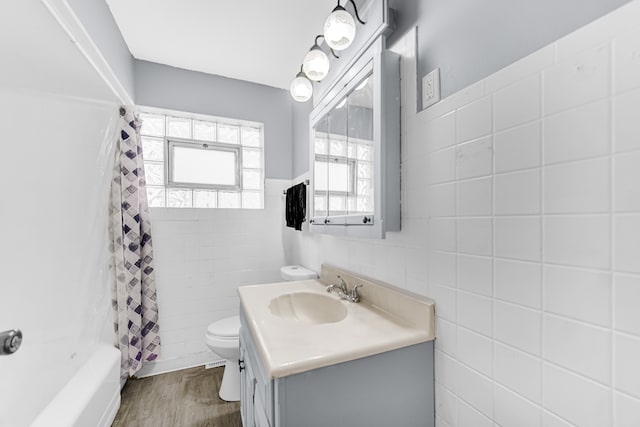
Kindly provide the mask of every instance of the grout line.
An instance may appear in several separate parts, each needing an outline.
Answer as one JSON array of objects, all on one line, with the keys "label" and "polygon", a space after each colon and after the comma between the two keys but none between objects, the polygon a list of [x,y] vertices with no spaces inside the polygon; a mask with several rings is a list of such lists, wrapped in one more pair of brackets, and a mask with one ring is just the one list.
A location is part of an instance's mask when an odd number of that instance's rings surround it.
[{"label": "grout line", "polygon": [[546,317],[564,321],[575,324],[588,327],[591,329],[595,329],[601,332],[611,332],[611,326],[603,326],[603,325],[578,319],[561,314],[553,312],[547,311],[542,312],[543,317]]},{"label": "grout line", "polygon": [[573,376],[577,377],[581,380],[586,381],[592,384],[608,390],[610,393],[612,389],[612,385],[608,384],[602,382],[584,374],[561,365],[556,362],[543,358],[542,363],[551,366]]},{"label": "grout line", "polygon": [[614,41],[610,41],[609,58],[609,116],[609,168],[610,188],[609,207],[609,229],[610,233],[609,240],[610,251],[609,258],[610,300],[609,304],[610,312],[609,340],[610,370],[610,399],[611,419],[612,425],[617,425],[617,418],[615,408],[615,394],[614,392],[616,384],[615,376],[616,372],[615,364],[616,356],[616,349],[614,345],[615,317],[615,286],[614,273],[615,251],[615,227],[614,214],[615,192],[615,173],[614,169],[615,165],[614,157],[615,149],[615,129],[614,125],[615,115],[614,91],[615,83],[615,53],[616,45]]},{"label": "grout line", "polygon": [[495,377],[496,355],[495,349],[496,323],[495,297],[496,293],[495,272],[496,240],[496,178],[495,144],[496,124],[496,104],[495,100],[496,94],[494,91],[490,96],[491,104],[491,196],[491,274],[491,361],[492,401],[492,419],[495,423],[496,401],[496,384]]},{"label": "grout line", "polygon": [[[545,207],[544,201],[545,195],[544,187],[545,179],[545,132],[546,123],[544,118],[545,108],[545,97],[544,93],[545,81],[545,73],[542,69],[539,74],[540,82],[540,137],[539,141],[540,165],[539,183],[540,187],[539,213],[540,223],[540,246],[539,250],[540,260],[540,280],[539,284],[540,288],[540,351],[537,357],[540,370],[540,397],[541,407],[544,407],[544,368],[542,360],[544,353],[544,341],[545,319],[543,314],[545,310],[545,263],[544,259],[545,231],[545,219],[544,215]],[[557,43],[553,43],[554,57],[557,63]]]},{"label": "grout line", "polygon": [[568,419],[561,416],[556,413],[545,407],[543,407],[543,413],[546,412],[553,415],[555,417],[566,423],[568,425],[574,427],[572,426],[577,426],[572,422],[568,420]]}]

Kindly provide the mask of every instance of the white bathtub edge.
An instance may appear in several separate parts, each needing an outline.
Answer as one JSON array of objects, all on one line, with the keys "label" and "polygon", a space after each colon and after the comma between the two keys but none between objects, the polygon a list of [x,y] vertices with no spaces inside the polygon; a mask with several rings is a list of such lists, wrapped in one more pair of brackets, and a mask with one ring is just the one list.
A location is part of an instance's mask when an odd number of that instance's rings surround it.
[{"label": "white bathtub edge", "polygon": [[110,345],[102,344],[97,346],[93,354],[36,418],[30,427],[49,427],[53,425],[63,427],[109,426],[115,417],[120,404],[120,351]]}]

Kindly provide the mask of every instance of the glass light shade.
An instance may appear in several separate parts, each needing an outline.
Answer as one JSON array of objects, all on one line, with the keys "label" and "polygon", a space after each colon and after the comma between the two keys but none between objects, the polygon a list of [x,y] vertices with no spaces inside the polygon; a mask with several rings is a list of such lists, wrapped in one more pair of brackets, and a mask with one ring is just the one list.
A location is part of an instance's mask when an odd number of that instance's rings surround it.
[{"label": "glass light shade", "polygon": [[333,50],[340,51],[349,47],[354,39],[356,31],[356,25],[354,19],[350,13],[343,9],[337,9],[332,12],[326,20],[324,26],[324,33],[323,33],[325,41]]},{"label": "glass light shade", "polygon": [[305,102],[309,100],[313,92],[312,84],[307,78],[299,74],[290,84],[290,93],[293,99],[298,102]]},{"label": "glass light shade", "polygon": [[314,46],[305,56],[303,60],[302,70],[309,79],[315,81],[320,81],[328,74],[330,66],[329,60],[326,54],[318,47]]}]

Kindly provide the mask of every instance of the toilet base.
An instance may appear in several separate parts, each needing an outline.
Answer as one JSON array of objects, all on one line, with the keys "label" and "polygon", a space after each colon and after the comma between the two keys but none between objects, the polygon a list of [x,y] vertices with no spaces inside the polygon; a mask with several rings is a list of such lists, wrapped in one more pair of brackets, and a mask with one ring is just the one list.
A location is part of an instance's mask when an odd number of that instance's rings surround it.
[{"label": "toilet base", "polygon": [[221,385],[219,392],[219,396],[222,400],[229,401],[240,401],[240,374],[238,365],[238,361],[226,360]]}]

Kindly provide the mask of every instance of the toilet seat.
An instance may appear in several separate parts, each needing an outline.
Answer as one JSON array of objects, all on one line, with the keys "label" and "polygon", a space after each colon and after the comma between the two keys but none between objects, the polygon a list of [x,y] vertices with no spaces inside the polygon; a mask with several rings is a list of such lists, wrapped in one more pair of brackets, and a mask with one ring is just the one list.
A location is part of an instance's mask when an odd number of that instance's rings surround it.
[{"label": "toilet seat", "polygon": [[235,340],[239,339],[240,320],[238,316],[230,316],[232,317],[225,318],[212,323],[207,327],[207,335],[219,339],[226,339]]}]

